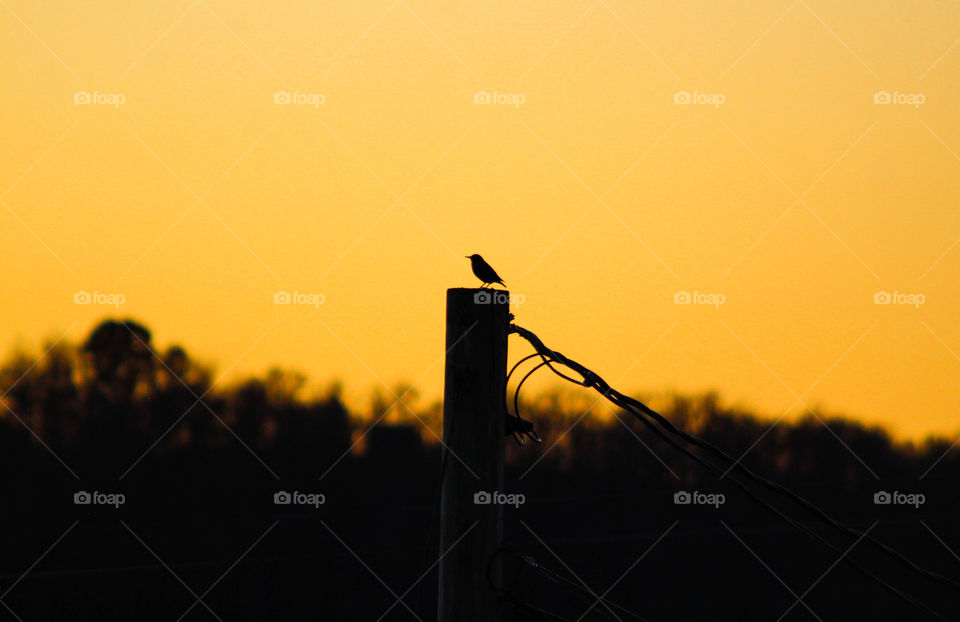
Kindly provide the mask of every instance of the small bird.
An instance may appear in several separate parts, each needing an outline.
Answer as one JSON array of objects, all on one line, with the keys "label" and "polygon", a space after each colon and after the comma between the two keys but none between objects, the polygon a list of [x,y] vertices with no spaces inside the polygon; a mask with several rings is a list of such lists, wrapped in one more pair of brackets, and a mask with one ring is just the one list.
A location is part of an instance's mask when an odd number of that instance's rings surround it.
[{"label": "small bird", "polygon": [[474,254],[466,257],[471,260],[472,270],[475,276],[482,281],[482,288],[489,284],[498,283],[506,287],[506,285],[492,267],[478,254]]}]

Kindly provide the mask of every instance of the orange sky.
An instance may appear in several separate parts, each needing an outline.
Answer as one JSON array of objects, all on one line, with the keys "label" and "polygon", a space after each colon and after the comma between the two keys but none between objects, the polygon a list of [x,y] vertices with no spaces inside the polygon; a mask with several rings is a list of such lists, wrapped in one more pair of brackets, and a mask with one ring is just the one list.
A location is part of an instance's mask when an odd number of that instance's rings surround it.
[{"label": "orange sky", "polygon": [[[752,2],[424,2],[420,1],[260,3],[208,0],[78,3],[1,0],[0,241],[5,257],[0,344],[38,346],[46,337],[79,340],[115,309],[107,304],[74,304],[76,292],[123,295],[117,314],[146,322],[160,347],[178,341],[231,380],[280,364],[307,372],[318,383],[341,377],[356,402],[382,383],[415,382],[426,399],[439,397],[442,386],[444,290],[475,284],[464,255],[481,252],[524,302],[514,308],[518,322],[627,391],[719,389],[727,400],[775,417],[820,406],[888,426],[901,436],[958,433],[960,199],[960,16],[955,3],[799,0]],[[277,291],[314,295],[323,304],[273,304]],[[674,304],[678,292],[690,292],[693,304]],[[877,292],[890,292],[892,304],[874,304]]]}]

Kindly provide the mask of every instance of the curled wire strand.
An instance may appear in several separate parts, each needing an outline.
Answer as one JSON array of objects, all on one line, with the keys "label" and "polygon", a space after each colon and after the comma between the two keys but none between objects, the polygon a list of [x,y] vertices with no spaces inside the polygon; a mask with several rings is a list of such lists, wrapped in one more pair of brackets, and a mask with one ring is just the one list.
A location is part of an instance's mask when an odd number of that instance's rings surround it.
[{"label": "curled wire strand", "polygon": [[[542,438],[536,433],[531,422],[521,418],[518,401],[520,389],[525,381],[538,369],[549,362],[545,360],[525,374],[518,384],[515,390],[513,402],[514,406],[515,428],[511,433],[518,445],[522,446],[526,443],[524,436],[528,437],[536,443],[542,443]],[[533,358],[539,357],[543,358],[543,355],[535,352],[522,358],[513,365],[507,375],[506,382],[508,383],[514,372],[525,362]]]}]

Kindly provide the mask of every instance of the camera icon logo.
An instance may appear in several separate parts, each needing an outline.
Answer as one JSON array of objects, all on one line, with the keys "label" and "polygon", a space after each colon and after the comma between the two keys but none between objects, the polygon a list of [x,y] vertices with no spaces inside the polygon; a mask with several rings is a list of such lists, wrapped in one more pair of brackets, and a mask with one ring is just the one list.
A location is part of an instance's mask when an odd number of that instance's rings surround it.
[{"label": "camera icon logo", "polygon": [[474,503],[478,505],[489,505],[492,501],[492,497],[490,493],[485,491],[479,491],[474,494]]},{"label": "camera icon logo", "polygon": [[285,291],[279,291],[274,294],[273,298],[274,304],[281,304],[285,305],[291,303],[291,296],[289,292]]},{"label": "camera icon logo", "polygon": [[474,103],[483,105],[490,104],[492,100],[490,93],[486,91],[481,90],[474,94]]},{"label": "camera icon logo", "polygon": [[88,292],[84,291],[79,291],[74,294],[74,303],[86,305],[91,303],[91,296]]},{"label": "camera icon logo", "polygon": [[692,300],[691,294],[686,291],[679,291],[674,294],[674,304],[691,304]]},{"label": "camera icon logo", "polygon": [[680,90],[676,92],[673,97],[675,104],[684,105],[691,104],[692,102],[691,94],[689,92]]},{"label": "camera icon logo", "polygon": [[74,104],[83,105],[91,104],[92,100],[90,93],[85,91],[79,91],[73,94]]},{"label": "camera icon logo", "polygon": [[873,97],[875,104],[884,105],[891,103],[891,93],[882,90],[875,93]]},{"label": "camera icon logo", "polygon": [[81,505],[86,505],[91,504],[92,500],[91,494],[85,491],[79,491],[74,494],[73,498],[74,504]]},{"label": "camera icon logo", "polygon": [[289,104],[291,103],[291,97],[289,92],[285,91],[278,91],[274,93],[273,98],[274,103],[282,105]]},{"label": "camera icon logo", "polygon": [[674,494],[673,498],[676,505],[687,505],[692,503],[692,497],[690,493],[686,491],[679,491]]},{"label": "camera icon logo", "polygon": [[873,299],[875,304],[891,304],[892,298],[890,293],[886,291],[880,291],[875,293]]},{"label": "camera icon logo", "polygon": [[492,300],[490,292],[486,291],[481,291],[474,294],[474,304],[491,304]]},{"label": "camera icon logo", "polygon": [[279,505],[286,505],[291,504],[292,498],[289,492],[283,491],[278,491],[273,495],[274,504]]},{"label": "camera icon logo", "polygon": [[892,497],[890,493],[886,491],[879,491],[874,494],[874,503],[878,505],[888,505],[892,503]]}]

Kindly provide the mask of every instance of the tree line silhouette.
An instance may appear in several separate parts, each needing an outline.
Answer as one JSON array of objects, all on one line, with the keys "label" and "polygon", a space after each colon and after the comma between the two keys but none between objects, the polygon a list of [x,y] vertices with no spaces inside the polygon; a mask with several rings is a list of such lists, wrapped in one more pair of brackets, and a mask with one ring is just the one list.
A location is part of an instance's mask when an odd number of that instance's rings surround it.
[{"label": "tree line silhouette", "polygon": [[[155,351],[150,330],[134,320],[111,320],[101,322],[81,345],[57,343],[40,358],[19,350],[0,366],[0,389],[5,407],[0,414],[0,441],[6,449],[27,456],[45,445],[106,476],[122,454],[149,447],[158,440],[151,453],[159,457],[196,452],[215,452],[242,442],[258,453],[309,457],[309,463],[347,451],[373,419],[402,439],[393,449],[414,453],[435,454],[442,428],[442,407],[439,402],[412,410],[393,396],[406,394],[405,403],[419,402],[416,390],[401,384],[390,395],[374,390],[369,413],[351,413],[342,401],[340,384],[334,381],[322,396],[302,398],[307,379],[302,373],[272,368],[261,378],[251,378],[227,388],[215,387],[213,370],[195,361],[181,345]],[[747,451],[746,464],[768,475],[800,481],[826,480],[854,485],[870,472],[857,464],[876,465],[890,476],[919,474],[950,449],[950,439],[931,437],[920,443],[897,442],[882,428],[823,413],[782,421],[770,429],[772,420],[722,405],[717,392],[694,396],[672,395],[663,413],[681,427],[736,455]],[[581,415],[594,404],[590,396],[577,396],[568,390],[549,392],[521,402],[524,416],[530,418],[552,448],[543,463],[551,469],[598,472],[636,465],[636,453],[658,454],[671,468],[686,470],[685,463],[654,438],[644,440],[651,450],[645,453],[636,441],[643,428],[623,413],[602,419]],[[361,439],[354,453],[389,451],[392,445],[375,436]],[[521,464],[537,450],[513,448],[507,454],[511,465]],[[957,456],[949,454],[937,467],[937,476],[956,472]],[[404,424],[414,428],[416,434],[394,430]],[[658,475],[671,477],[662,467]]]}]

